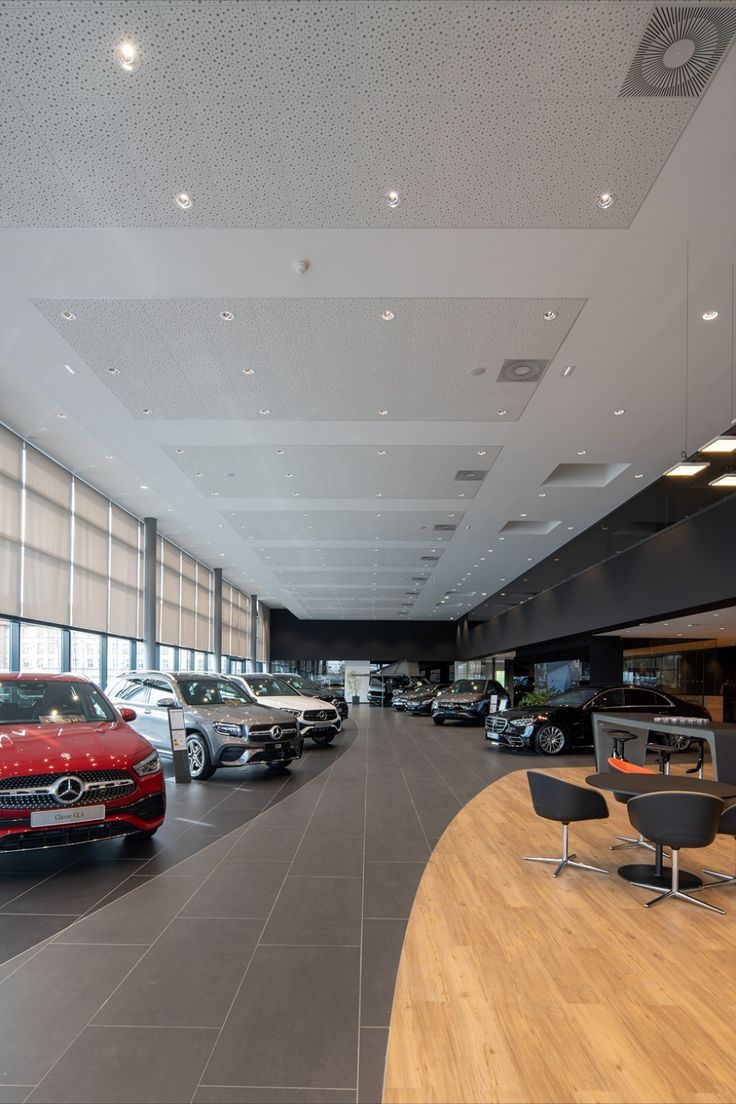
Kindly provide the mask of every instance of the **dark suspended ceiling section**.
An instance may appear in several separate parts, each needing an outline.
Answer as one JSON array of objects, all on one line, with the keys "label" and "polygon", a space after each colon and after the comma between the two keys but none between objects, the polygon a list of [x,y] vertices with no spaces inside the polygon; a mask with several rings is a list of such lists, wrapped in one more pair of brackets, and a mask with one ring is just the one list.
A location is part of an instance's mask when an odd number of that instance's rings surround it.
[{"label": "dark suspended ceiling section", "polygon": [[697,609],[736,603],[736,495],[731,495],[715,505],[668,528],[648,539],[487,621],[475,622],[466,619],[458,625],[457,658],[462,659],[491,654],[573,635],[606,631]]},{"label": "dark suspended ceiling section", "polygon": [[452,662],[456,657],[456,626],[454,622],[349,621],[331,620],[301,620],[286,609],[271,609],[271,655],[274,660],[341,659],[382,661],[406,659],[412,661]]}]

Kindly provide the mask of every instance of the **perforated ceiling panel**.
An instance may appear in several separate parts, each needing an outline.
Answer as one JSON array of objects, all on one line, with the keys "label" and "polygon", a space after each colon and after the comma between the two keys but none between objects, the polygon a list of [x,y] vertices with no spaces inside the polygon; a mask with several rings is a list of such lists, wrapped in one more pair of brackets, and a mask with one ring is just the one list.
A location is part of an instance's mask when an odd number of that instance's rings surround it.
[{"label": "perforated ceiling panel", "polygon": [[[5,153],[1,163],[4,225],[58,226],[537,227],[628,226],[695,105],[673,101],[639,116],[617,110],[617,96],[652,10],[649,2],[514,0],[423,1],[220,0],[216,3],[144,0],[93,3],[88,0],[1,0],[0,66],[4,82]],[[115,61],[114,47],[126,37],[140,46],[140,68],[126,74]],[[593,200],[603,186],[620,196],[615,207],[602,215]],[[183,213],[172,201],[181,189],[191,193],[195,206]],[[389,211],[383,193],[392,186],[401,190],[402,204]],[[609,150],[626,150],[627,157],[611,158]]]},{"label": "perforated ceiling panel", "polygon": [[[239,511],[222,515],[247,540],[251,535],[257,539],[270,541],[291,540],[325,540],[349,543],[387,540],[410,542],[420,542],[433,548],[441,548],[453,534],[437,534],[432,531],[435,524],[447,519],[447,513],[411,511],[365,511],[319,510],[306,512],[274,510],[270,511]],[[461,522],[464,513],[452,511],[456,515],[454,521]]]},{"label": "perforated ceiling panel", "polygon": [[[529,352],[549,360],[554,356],[584,305],[585,299],[400,298],[395,300],[330,298],[286,299],[213,300],[40,300],[34,305],[135,417],[323,419],[338,415],[343,420],[479,420],[517,420],[535,392],[532,385],[517,387],[495,381],[504,359]],[[136,334],[136,358],[128,357],[130,333]],[[384,321],[381,314],[388,306],[395,313],[392,321]],[[77,315],[73,323],[62,319],[65,308]],[[230,322],[220,319],[224,307],[235,316]],[[478,366],[489,368],[482,376],[470,374]],[[557,316],[549,323],[542,316],[550,309]]]}]

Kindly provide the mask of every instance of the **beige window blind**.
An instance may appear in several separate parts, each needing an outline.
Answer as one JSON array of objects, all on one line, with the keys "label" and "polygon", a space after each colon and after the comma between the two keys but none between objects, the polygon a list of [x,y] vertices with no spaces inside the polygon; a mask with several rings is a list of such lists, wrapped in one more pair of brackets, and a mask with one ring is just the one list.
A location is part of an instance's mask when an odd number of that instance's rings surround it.
[{"label": "beige window blind", "polygon": [[18,615],[20,611],[20,570],[21,474],[22,440],[0,425],[0,614]]},{"label": "beige window blind", "polygon": [[111,508],[111,534],[109,626],[110,633],[121,636],[138,637],[141,631],[142,607],[142,582],[141,525],[139,521],[120,508],[113,504]]},{"label": "beige window blind", "polygon": [[71,474],[31,447],[26,446],[25,479],[25,506],[22,615],[28,618],[69,624],[71,567],[71,498],[72,478]]},{"label": "beige window blind", "polygon": [[108,627],[108,581],[110,505],[109,500],[80,481],[75,481],[74,496],[74,527],[73,542],[71,623],[78,628],[106,632]]}]

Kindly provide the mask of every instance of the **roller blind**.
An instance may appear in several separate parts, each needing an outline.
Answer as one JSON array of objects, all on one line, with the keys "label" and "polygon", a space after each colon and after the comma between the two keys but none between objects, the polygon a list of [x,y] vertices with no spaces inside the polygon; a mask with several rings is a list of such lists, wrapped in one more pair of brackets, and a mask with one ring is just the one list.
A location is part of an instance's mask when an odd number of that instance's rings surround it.
[{"label": "roller blind", "polygon": [[158,641],[168,645],[178,645],[180,634],[180,591],[181,551],[162,537],[159,543],[160,587],[160,613]]},{"label": "roller blind", "polygon": [[202,565],[197,564],[195,647],[199,650],[210,652],[213,647],[213,573]]},{"label": "roller blind", "polygon": [[26,446],[25,479],[25,505],[22,615],[28,618],[65,624],[69,623],[71,568],[70,558],[71,526],[71,474],[31,447]]},{"label": "roller blind", "polygon": [[232,648],[233,601],[233,595],[234,591],[231,585],[223,581],[222,590],[222,653],[226,655],[233,655]]},{"label": "roller blind", "polygon": [[139,636],[142,605],[141,583],[142,579],[140,522],[113,504],[111,508],[111,537],[109,631],[115,635],[133,637]]},{"label": "roller blind", "polygon": [[0,614],[18,615],[20,611],[20,564],[21,474],[22,441],[4,427],[0,427]]},{"label": "roller blind", "polygon": [[196,610],[197,588],[197,563],[193,558],[182,552],[181,557],[181,591],[180,646],[190,649],[196,648]]},{"label": "roller blind", "polygon": [[108,631],[108,584],[110,505],[109,500],[82,482],[74,481],[74,527],[73,542],[71,623],[78,628],[102,631]]}]

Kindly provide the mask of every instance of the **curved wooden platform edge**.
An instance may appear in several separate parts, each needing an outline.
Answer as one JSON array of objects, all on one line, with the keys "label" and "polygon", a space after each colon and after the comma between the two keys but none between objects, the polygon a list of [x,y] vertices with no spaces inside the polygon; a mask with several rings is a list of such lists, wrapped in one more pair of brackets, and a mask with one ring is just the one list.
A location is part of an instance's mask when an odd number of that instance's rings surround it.
[{"label": "curved wooden platform edge", "polygon": [[[568,869],[556,880],[549,865],[524,863],[523,854],[558,856],[561,832],[556,824],[536,818],[531,808],[525,770],[517,771],[491,784],[460,811],[436,847],[418,889],[405,938],[393,1001],[383,1104],[486,1102],[724,1103],[736,1101],[736,889],[709,890],[707,900],[728,910],[724,917],[675,900],[648,911],[641,904],[654,894],[625,883],[614,871],[625,862],[648,862],[651,853],[638,849],[610,852],[616,834],[631,835],[625,808],[607,795],[610,819],[571,827],[571,844],[581,861],[610,868],[610,876]],[[681,867],[699,872],[704,866],[731,872],[734,866],[734,841],[720,836],[708,850],[682,852]],[[550,771],[581,784],[591,768],[567,768]]]}]

